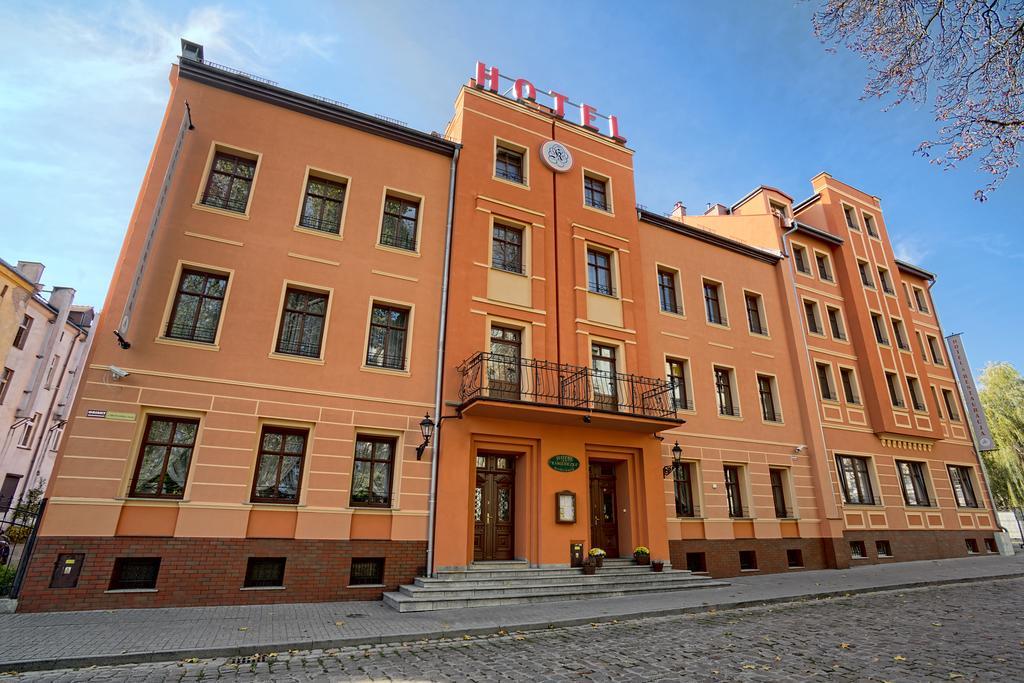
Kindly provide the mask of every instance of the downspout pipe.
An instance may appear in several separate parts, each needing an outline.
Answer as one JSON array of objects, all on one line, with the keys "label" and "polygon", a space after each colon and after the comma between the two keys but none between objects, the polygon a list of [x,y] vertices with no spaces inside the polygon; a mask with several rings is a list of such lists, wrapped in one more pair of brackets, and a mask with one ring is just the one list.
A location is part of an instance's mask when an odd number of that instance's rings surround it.
[{"label": "downspout pipe", "polygon": [[447,315],[449,292],[456,173],[461,145],[455,147],[451,163],[447,214],[439,324],[434,410],[436,425],[431,452],[431,468],[428,504],[428,532],[426,562],[426,576],[434,576],[434,551],[438,460],[440,453],[440,439],[443,422],[442,417],[442,404]]}]

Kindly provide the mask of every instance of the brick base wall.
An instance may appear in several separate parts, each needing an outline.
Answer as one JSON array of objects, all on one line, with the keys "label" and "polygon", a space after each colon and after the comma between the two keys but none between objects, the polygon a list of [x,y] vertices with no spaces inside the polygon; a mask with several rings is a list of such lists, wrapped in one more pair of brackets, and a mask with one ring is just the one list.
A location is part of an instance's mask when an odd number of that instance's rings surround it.
[{"label": "brick base wall", "polygon": [[[674,568],[687,569],[687,553],[703,553],[707,571],[712,577],[724,578],[755,573],[769,573],[831,568],[843,568],[862,565],[917,560],[965,557],[969,555],[965,539],[975,539],[981,556],[993,554],[986,550],[985,538],[993,538],[993,531],[978,530],[938,531],[933,530],[917,531],[864,530],[866,531],[846,531],[843,538],[692,540],[670,541],[670,560]],[[757,566],[757,572],[741,571],[739,551],[755,551]],[[792,568],[788,567],[787,552],[790,548],[800,550],[802,557],[802,567]],[[865,559],[852,559],[850,541],[862,541],[867,552]],[[892,558],[878,557],[875,541],[888,541],[892,552]]]},{"label": "brick base wall", "polygon": [[[241,604],[261,604],[380,599],[382,592],[396,590],[399,584],[408,583],[425,569],[426,542],[419,541],[357,540],[166,538],[139,537],[40,537],[19,596],[18,611],[23,612]],[[109,592],[114,560],[119,557],[161,557],[156,592]],[[287,557],[282,590],[242,590],[248,557]],[[352,558],[384,558],[384,587],[348,588],[351,562]],[[60,553],[82,553],[86,554],[76,588],[49,588],[57,558]]]}]

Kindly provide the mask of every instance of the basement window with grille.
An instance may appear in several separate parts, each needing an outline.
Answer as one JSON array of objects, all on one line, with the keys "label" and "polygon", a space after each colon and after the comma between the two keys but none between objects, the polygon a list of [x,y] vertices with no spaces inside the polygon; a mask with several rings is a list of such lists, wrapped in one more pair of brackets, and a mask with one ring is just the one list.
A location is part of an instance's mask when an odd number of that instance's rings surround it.
[{"label": "basement window with grille", "polygon": [[157,557],[124,557],[115,559],[109,591],[150,590],[155,590],[161,559]]},{"label": "basement window with grille", "polygon": [[384,558],[352,558],[349,586],[372,586],[383,585],[384,565]]},{"label": "basement window with grille", "polygon": [[803,568],[804,566],[803,558],[801,549],[787,549],[786,553],[787,555],[787,564],[788,568]]},{"label": "basement window with grille", "polygon": [[862,541],[851,541],[850,543],[851,559],[866,559],[867,557],[866,544]]},{"label": "basement window with grille", "polygon": [[739,552],[740,567],[741,571],[755,571],[758,569],[756,552],[752,550],[744,550]]},{"label": "basement window with grille", "polygon": [[888,558],[893,556],[891,546],[889,540],[876,540],[876,553],[879,558]]},{"label": "basement window with grille", "polygon": [[278,557],[271,558],[265,557],[249,557],[247,563],[246,573],[243,588],[284,588],[283,581],[286,558]]},{"label": "basement window with grille", "polygon": [[705,553],[701,552],[688,552],[686,555],[686,562],[688,570],[695,573],[700,573],[707,572],[706,557]]}]

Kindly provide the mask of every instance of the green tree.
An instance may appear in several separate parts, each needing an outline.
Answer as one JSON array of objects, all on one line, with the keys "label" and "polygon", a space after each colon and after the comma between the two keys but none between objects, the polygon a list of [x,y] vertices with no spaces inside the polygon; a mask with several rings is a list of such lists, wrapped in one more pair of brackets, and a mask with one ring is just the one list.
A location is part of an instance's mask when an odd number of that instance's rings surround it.
[{"label": "green tree", "polygon": [[1009,362],[987,364],[980,378],[980,398],[998,450],[982,453],[997,504],[1002,509],[1024,507],[1024,378]]}]

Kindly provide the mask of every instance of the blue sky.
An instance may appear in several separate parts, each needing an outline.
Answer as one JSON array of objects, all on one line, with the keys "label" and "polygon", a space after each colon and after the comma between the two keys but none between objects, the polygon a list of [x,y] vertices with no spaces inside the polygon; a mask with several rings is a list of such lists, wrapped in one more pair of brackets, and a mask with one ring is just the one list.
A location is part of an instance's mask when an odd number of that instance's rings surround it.
[{"label": "blue sky", "polygon": [[293,90],[335,98],[363,111],[388,115],[425,130],[444,130],[457,90],[480,60],[618,115],[622,132],[636,151],[638,201],[657,211],[668,211],[678,199],[697,213],[709,202],[731,203],[760,183],[776,186],[800,200],[811,194],[809,179],[822,170],[879,197],[897,254],[939,274],[934,293],[946,333],[961,331],[976,370],[989,361],[1008,360],[1024,370],[1024,307],[1017,296],[1017,275],[1024,267],[1024,221],[1021,217],[1024,172],[1018,172],[983,205],[972,194],[985,183],[971,165],[946,173],[911,153],[935,128],[928,108],[906,107],[883,113],[881,102],[859,100],[867,67],[849,52],[829,53],[813,36],[810,17],[816,3],[776,0],[711,3],[644,3],[556,2],[308,2],[300,3],[9,3],[0,8],[0,29],[6,55],[0,66],[0,256],[9,261],[38,260],[47,263],[45,284],[75,286],[79,303],[102,304],[168,94],[167,73],[183,35],[206,45],[206,58],[268,77]]}]

